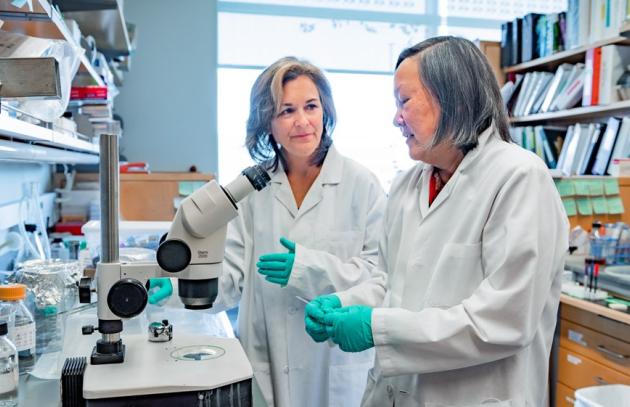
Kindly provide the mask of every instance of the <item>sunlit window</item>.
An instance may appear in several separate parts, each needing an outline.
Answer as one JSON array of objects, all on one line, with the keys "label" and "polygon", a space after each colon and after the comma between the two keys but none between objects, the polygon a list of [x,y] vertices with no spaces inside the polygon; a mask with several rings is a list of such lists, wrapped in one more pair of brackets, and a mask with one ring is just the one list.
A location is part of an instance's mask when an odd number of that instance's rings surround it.
[{"label": "sunlit window", "polygon": [[218,3],[219,66],[218,75],[218,92],[219,176],[221,181],[228,181],[252,162],[244,146],[250,89],[255,79],[265,67],[281,57],[291,55],[308,60],[325,70],[331,83],[338,114],[338,125],[332,137],[341,153],[372,169],[387,191],[395,175],[415,164],[408,156],[407,148],[399,131],[391,124],[395,109],[392,86],[394,65],[400,50],[435,35],[458,35],[466,38],[499,41],[501,23],[534,11],[544,13],[566,10],[566,0],[525,1],[403,0],[254,0],[231,1],[223,0]]}]

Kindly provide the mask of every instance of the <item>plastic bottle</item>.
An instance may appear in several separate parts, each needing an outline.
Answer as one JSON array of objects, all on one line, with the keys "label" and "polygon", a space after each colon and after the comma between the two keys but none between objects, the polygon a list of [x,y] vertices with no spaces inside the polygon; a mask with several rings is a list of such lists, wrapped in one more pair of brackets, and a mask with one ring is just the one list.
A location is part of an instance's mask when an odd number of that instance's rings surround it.
[{"label": "plastic bottle", "polygon": [[51,259],[60,259],[64,261],[68,260],[69,256],[69,251],[64,244],[63,239],[59,238],[54,238],[51,244]]},{"label": "plastic bottle", "polygon": [[7,321],[9,337],[15,346],[18,352],[19,369],[20,375],[31,371],[35,363],[36,351],[36,327],[34,317],[24,303],[27,291],[26,286],[22,284],[9,284],[7,285],[0,285],[0,314],[2,317],[9,316],[3,320]]},{"label": "plastic bottle", "polygon": [[17,349],[8,337],[8,327],[6,321],[0,321],[0,407],[13,407],[18,405],[18,395],[19,375]]}]

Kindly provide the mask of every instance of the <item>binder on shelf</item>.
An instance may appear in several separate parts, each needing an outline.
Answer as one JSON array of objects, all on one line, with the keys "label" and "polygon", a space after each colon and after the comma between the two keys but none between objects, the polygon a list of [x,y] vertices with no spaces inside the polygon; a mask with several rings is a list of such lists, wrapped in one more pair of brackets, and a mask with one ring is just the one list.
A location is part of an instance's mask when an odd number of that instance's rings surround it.
[{"label": "binder on shelf", "polygon": [[575,175],[586,175],[590,174],[595,159],[595,155],[598,149],[601,139],[601,126],[599,123],[595,124],[588,124],[588,128],[587,132],[588,136],[586,137],[588,141],[585,148],[578,167]]},{"label": "binder on shelf", "polygon": [[536,26],[536,33],[538,41],[536,45],[538,52],[539,57],[543,57],[546,56],[547,32],[547,15],[542,15],[538,20]]},{"label": "binder on shelf", "polygon": [[520,74],[516,74],[513,79],[514,85],[513,90],[510,97],[507,101],[504,101],[506,105],[506,110],[509,112],[513,112],[517,101],[521,92],[523,80],[525,75]]},{"label": "binder on shelf", "polygon": [[512,43],[512,30],[513,22],[509,21],[501,24],[501,67],[506,67],[511,65],[511,61],[512,49],[511,45]]},{"label": "binder on shelf", "polygon": [[573,160],[577,146],[578,140],[575,134],[575,126],[569,126],[566,134],[564,143],[560,154],[558,160],[556,168],[560,170],[563,175],[567,176],[571,175],[571,168]]},{"label": "binder on shelf", "polygon": [[[561,110],[558,108],[559,100],[560,102],[564,99],[564,95],[576,80],[578,80],[584,69],[584,63],[577,63],[571,67],[566,79],[561,85],[561,87],[558,91],[558,93],[555,98],[551,102],[548,111],[554,111]],[[580,95],[581,98],[581,92]]]},{"label": "binder on shelf", "polygon": [[574,134],[575,150],[573,151],[573,155],[568,156],[570,167],[567,175],[578,175],[583,161],[591,141],[589,126],[587,125],[578,123],[574,125]]},{"label": "binder on shelf", "polygon": [[535,138],[537,147],[540,146],[541,153],[539,154],[543,159],[547,165],[551,169],[555,169],[557,165],[557,160],[558,156],[557,152],[550,141],[550,136],[547,131],[543,126],[539,125],[539,126],[534,127]]},{"label": "binder on shelf", "polygon": [[606,173],[610,175],[617,175],[618,171],[618,165],[615,160],[630,157],[630,117],[623,117],[620,126],[617,136],[617,140],[613,149],[612,155]]},{"label": "binder on shelf", "polygon": [[529,13],[523,17],[522,24],[522,34],[521,57],[521,62],[526,62],[539,57],[540,55],[537,48],[538,38],[536,27],[539,19],[542,15],[537,13]]},{"label": "binder on shelf", "polygon": [[590,17],[591,0],[569,0],[566,21],[567,40],[566,41],[566,49],[578,47],[589,42]]},{"label": "binder on shelf", "polygon": [[517,18],[513,20],[512,28],[511,55],[511,65],[518,65],[521,61],[521,55],[522,33],[522,18]]},{"label": "binder on shelf", "polygon": [[558,95],[564,87],[570,75],[573,65],[565,63],[558,67],[554,76],[550,83],[539,110],[542,113],[548,112],[550,108],[552,102]]},{"label": "binder on shelf", "polygon": [[530,93],[533,81],[537,76],[537,72],[527,72],[524,76],[513,110],[513,116],[521,116],[521,113],[524,109],[524,105]]},{"label": "binder on shelf", "polygon": [[576,71],[575,76],[569,84],[569,81],[561,93],[552,104],[551,111],[564,110],[574,107],[582,99],[585,73],[584,69],[576,64]]},{"label": "binder on shelf", "polygon": [[607,120],[606,128],[602,138],[601,144],[596,157],[592,170],[592,175],[605,175],[617,137],[620,123],[620,120],[612,117]]},{"label": "binder on shelf", "polygon": [[533,90],[532,95],[525,108],[524,116],[530,114],[537,113],[544,99],[545,93],[548,87],[549,83],[553,79],[553,74],[546,72],[540,72],[539,78]]},{"label": "binder on shelf", "polygon": [[590,16],[589,43],[593,43],[604,37],[604,21],[606,18],[606,0],[591,0],[590,7],[591,5]]},{"label": "binder on shelf", "polygon": [[556,52],[560,49],[559,22],[559,17],[558,13],[551,13],[546,15],[546,35],[545,52],[541,55],[545,56],[550,55]]},{"label": "binder on shelf", "polygon": [[601,47],[600,69],[599,86],[599,104],[605,105],[619,101],[619,97],[616,90],[616,86],[617,82],[625,70],[626,66],[630,63],[630,46],[609,45]]},{"label": "binder on shelf", "polygon": [[599,102],[599,95],[601,59],[601,47],[591,48],[586,51],[585,64],[585,71],[582,101],[582,106],[588,106],[597,105]]}]

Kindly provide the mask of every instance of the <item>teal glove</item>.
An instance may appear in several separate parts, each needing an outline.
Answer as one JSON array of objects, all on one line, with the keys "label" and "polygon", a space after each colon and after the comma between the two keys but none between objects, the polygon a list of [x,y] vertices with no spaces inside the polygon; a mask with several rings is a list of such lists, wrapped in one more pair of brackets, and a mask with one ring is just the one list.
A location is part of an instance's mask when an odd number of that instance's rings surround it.
[{"label": "teal glove", "polygon": [[327,332],[331,339],[345,352],[359,352],[370,348],[374,346],[371,325],[372,308],[364,305],[355,305],[353,306],[343,307],[325,315],[324,320]]},{"label": "teal glove", "polygon": [[323,342],[329,339],[324,322],[325,315],[341,307],[340,299],[336,295],[332,294],[317,297],[306,305],[305,310],[305,327],[307,332],[315,342]]},{"label": "teal glove", "polygon": [[259,273],[266,276],[265,278],[267,281],[281,285],[282,287],[286,286],[290,276],[294,262],[295,256],[295,243],[281,236],[280,243],[290,251],[287,253],[279,253],[267,254],[260,256],[257,265]]},{"label": "teal glove", "polygon": [[156,304],[164,299],[168,298],[172,295],[173,289],[172,284],[170,278],[167,277],[163,278],[151,278],[148,280],[147,287],[150,294],[147,301],[151,304]]}]

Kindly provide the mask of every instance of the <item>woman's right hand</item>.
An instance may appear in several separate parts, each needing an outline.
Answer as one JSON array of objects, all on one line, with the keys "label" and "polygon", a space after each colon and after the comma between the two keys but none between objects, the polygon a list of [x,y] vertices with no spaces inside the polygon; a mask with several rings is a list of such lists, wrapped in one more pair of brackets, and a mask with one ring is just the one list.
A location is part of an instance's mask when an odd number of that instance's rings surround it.
[{"label": "woman's right hand", "polygon": [[329,339],[324,320],[325,315],[341,307],[341,301],[336,295],[331,294],[317,297],[306,305],[305,310],[305,325],[306,331],[313,340],[317,342],[323,342]]}]

